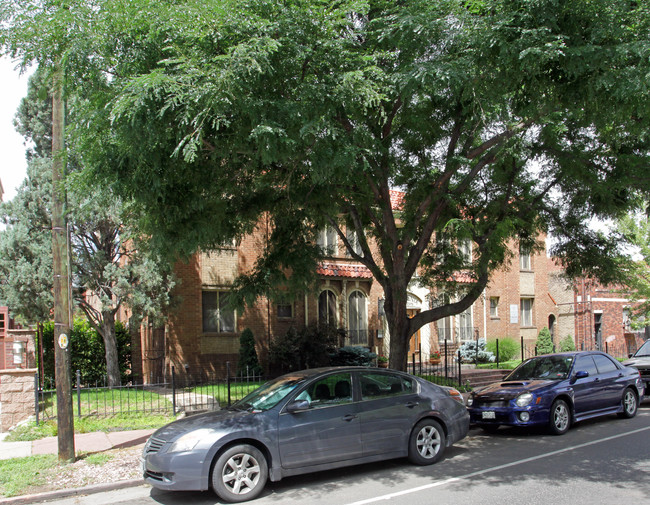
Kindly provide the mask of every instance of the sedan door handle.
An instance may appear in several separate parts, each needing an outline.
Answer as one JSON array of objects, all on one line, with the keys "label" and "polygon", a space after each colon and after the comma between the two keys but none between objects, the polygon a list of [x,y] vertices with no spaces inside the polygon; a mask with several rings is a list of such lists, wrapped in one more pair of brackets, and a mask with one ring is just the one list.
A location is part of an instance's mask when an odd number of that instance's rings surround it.
[{"label": "sedan door handle", "polygon": [[408,402],[406,405],[407,408],[413,408],[418,406],[420,404],[417,402]]},{"label": "sedan door handle", "polygon": [[343,420],[349,422],[357,418],[357,416],[356,415],[348,414],[343,417]]}]

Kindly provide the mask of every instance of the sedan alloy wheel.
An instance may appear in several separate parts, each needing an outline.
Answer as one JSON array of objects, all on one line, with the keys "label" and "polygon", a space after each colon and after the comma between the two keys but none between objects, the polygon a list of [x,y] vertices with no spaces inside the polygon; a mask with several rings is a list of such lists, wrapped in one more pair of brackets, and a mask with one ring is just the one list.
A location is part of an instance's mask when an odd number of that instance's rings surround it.
[{"label": "sedan alloy wheel", "polygon": [[570,417],[571,419],[569,408],[567,404],[564,400],[558,399],[553,402],[550,413],[549,426],[552,433],[557,435],[561,435],[567,432],[570,426]]},{"label": "sedan alloy wheel", "polygon": [[219,456],[214,467],[212,481],[214,490],[219,497],[228,502],[240,502],[252,499],[259,495],[265,485],[268,475],[268,467],[264,455],[255,447],[245,444],[232,447]]},{"label": "sedan alloy wheel", "polygon": [[445,435],[443,430],[439,423],[432,419],[425,419],[418,423],[413,430],[409,442],[409,458],[411,462],[420,465],[427,465],[432,464],[440,460],[443,454],[445,446]]}]

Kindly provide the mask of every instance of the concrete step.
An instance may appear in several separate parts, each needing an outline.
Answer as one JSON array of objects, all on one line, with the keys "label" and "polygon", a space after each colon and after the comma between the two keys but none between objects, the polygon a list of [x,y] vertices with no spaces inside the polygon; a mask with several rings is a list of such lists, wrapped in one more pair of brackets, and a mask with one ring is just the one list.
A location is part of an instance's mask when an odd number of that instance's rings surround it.
[{"label": "concrete step", "polygon": [[475,369],[471,370],[462,370],[462,382],[465,383],[469,382],[470,386],[474,388],[480,387],[501,381],[506,374],[510,372],[510,370],[490,370]]}]

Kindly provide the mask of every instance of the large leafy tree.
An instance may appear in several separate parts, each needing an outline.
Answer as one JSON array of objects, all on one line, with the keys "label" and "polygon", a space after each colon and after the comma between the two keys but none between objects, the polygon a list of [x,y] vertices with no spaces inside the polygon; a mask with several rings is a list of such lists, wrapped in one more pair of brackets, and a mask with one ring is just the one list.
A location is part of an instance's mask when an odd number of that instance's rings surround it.
[{"label": "large leafy tree", "polygon": [[[69,161],[72,174],[69,186],[69,216],[72,256],[74,301],[103,340],[105,354],[107,381],[110,386],[120,385],[120,364],[115,325],[117,312],[122,308],[129,308],[135,315],[134,324],[139,324],[143,317],[159,317],[170,301],[169,295],[173,282],[169,265],[152,252],[131,225],[127,209],[110,191],[96,189],[91,192],[79,177],[80,167],[73,155]],[[13,311],[28,320],[45,321],[51,317],[52,297],[52,256],[50,228],[51,218],[51,120],[47,73],[38,69],[29,82],[28,95],[21,103],[16,119],[17,128],[31,145],[28,151],[28,176],[13,200],[2,206],[6,229],[0,233],[0,274],[0,296],[10,303]]]},{"label": "large leafy tree", "polygon": [[633,319],[632,323],[635,328],[648,327],[650,318],[650,203],[646,197],[641,197],[641,206],[645,211],[629,214],[622,217],[616,222],[616,232],[624,235],[634,247],[630,252],[631,256],[624,261],[622,283],[626,292],[629,288],[632,298],[638,303],[632,315]]},{"label": "large leafy tree", "polygon": [[[178,0],[159,3],[104,1],[93,10],[93,65],[102,70],[72,130],[77,152],[98,179],[131,202],[150,236],[173,253],[187,254],[252,230],[263,214],[271,216],[273,231],[255,270],[238,284],[247,298],[289,287],[297,292],[309,286],[322,255],[314,237],[326,225],[333,226],[353,257],[368,267],[385,292],[385,309],[391,336],[391,366],[405,368],[409,336],[422,325],[469,308],[486,286],[491,272],[508,261],[511,241],[533,248],[539,231],[553,232],[569,274],[586,273],[606,281],[613,276],[618,236],[602,237],[585,226],[591,216],[612,217],[635,205],[627,188],[647,184],[648,128],[648,2],[615,0],[568,2],[519,0],[365,1]],[[409,320],[406,314],[406,291],[416,276],[420,284],[451,294]],[[471,258],[457,252],[457,245],[468,240],[476,245]],[[350,247],[347,230],[356,230],[361,252]],[[461,286],[454,282],[458,271],[464,271],[472,281]],[[398,206],[390,197],[394,188],[404,193]]]}]

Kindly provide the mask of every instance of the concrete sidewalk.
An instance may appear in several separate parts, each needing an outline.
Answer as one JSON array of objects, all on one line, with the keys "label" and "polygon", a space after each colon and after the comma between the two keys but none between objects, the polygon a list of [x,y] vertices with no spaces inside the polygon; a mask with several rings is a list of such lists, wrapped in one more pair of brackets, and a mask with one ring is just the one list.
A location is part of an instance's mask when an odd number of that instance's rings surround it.
[{"label": "concrete sidewalk", "polygon": [[[102,432],[97,432],[82,434],[75,434],[75,452],[81,452],[92,453],[105,451],[114,448],[122,448],[131,447],[145,443],[147,439],[155,430],[150,428],[141,430],[121,431],[108,433]],[[56,454],[58,450],[58,437],[48,437],[30,442],[8,442],[0,441],[0,460],[43,454]]]}]

